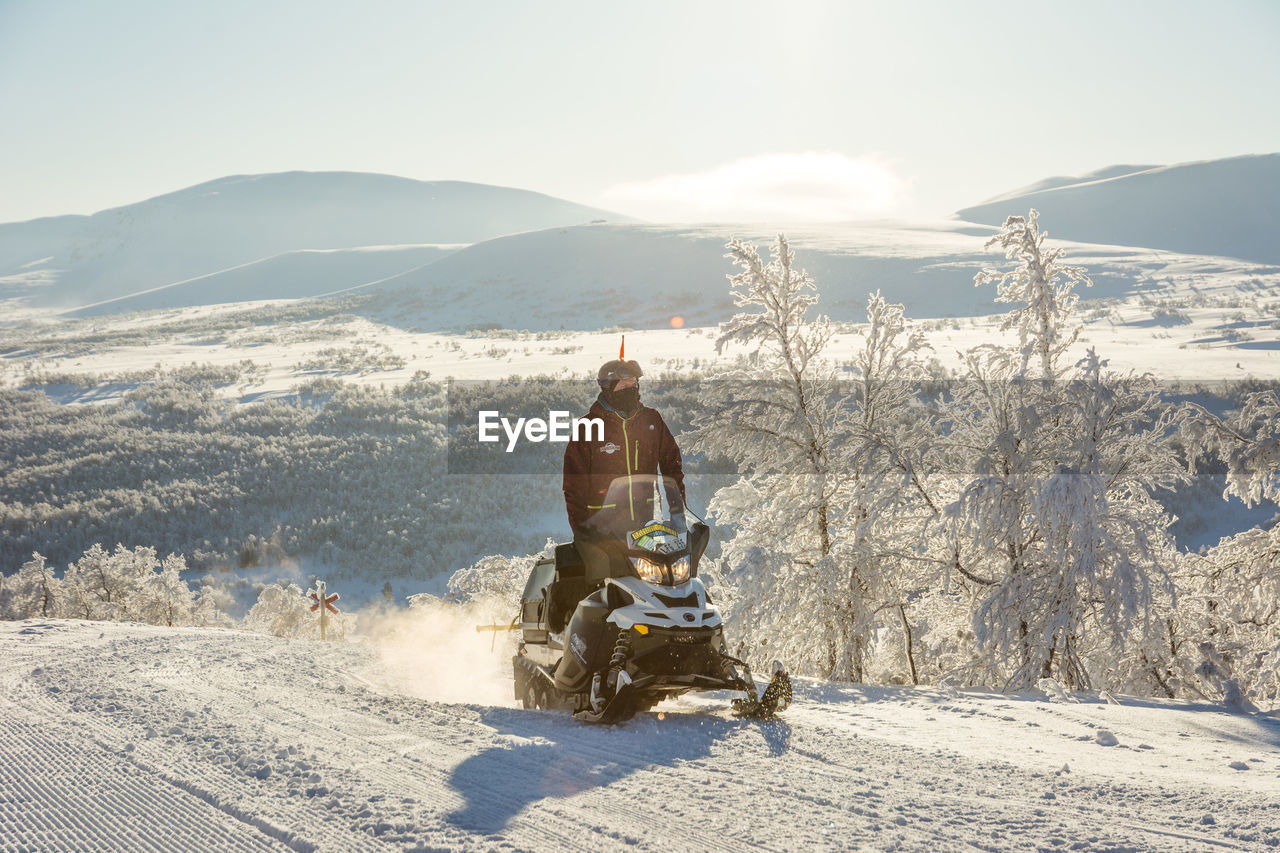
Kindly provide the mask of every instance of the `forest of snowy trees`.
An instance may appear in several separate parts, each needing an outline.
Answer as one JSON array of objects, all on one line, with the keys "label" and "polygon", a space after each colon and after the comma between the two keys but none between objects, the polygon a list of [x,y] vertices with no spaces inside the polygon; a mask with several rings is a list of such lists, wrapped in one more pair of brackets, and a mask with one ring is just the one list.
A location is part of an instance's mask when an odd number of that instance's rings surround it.
[{"label": "forest of snowy trees", "polygon": [[[757,664],[781,657],[799,674],[845,681],[975,684],[1023,690],[1051,678],[1065,687],[1269,705],[1280,703],[1280,528],[1249,530],[1196,553],[1177,545],[1170,508],[1180,495],[1204,495],[1207,471],[1225,472],[1225,491],[1249,504],[1280,498],[1280,400],[1273,389],[1249,388],[1221,406],[1171,393],[1152,378],[1108,371],[1105,353],[1079,349],[1078,291],[1090,278],[1049,244],[1034,212],[1008,221],[988,247],[1003,250],[1007,263],[978,275],[974,283],[1008,306],[1003,339],[964,352],[959,372],[943,374],[902,308],[873,293],[852,362],[828,353],[832,325],[816,313],[820,294],[781,235],[766,260],[754,245],[731,240],[732,291],[741,312],[719,328],[718,349],[734,358],[710,373],[647,382],[645,400],[660,407],[686,453],[694,506],[708,505],[720,546],[704,570],[730,617],[730,641]],[[127,619],[165,624],[221,624],[215,586],[187,578],[291,556],[362,569],[366,577],[429,576],[461,566],[456,593],[518,586],[525,560],[484,555],[525,553],[548,536],[563,538],[558,464],[544,444],[522,458],[466,453],[457,438],[478,400],[507,412],[586,407],[591,386],[537,379],[454,386],[424,380],[385,390],[320,379],[288,398],[238,406],[213,392],[235,375],[157,374],[116,403],[62,407],[38,391],[0,390],[0,440],[4,449],[0,615]],[[314,630],[301,589],[286,582],[262,589],[245,625],[285,636]]]},{"label": "forest of snowy trees", "polygon": [[[229,598],[224,591],[206,581],[194,589],[182,576],[187,569],[184,557],[172,553],[161,560],[153,548],[141,546],[131,549],[119,546],[110,552],[95,544],[59,573],[37,552],[13,574],[0,576],[0,619],[57,618],[134,622],[170,627],[239,627],[280,637],[318,638],[319,623],[306,592],[289,580],[259,585],[256,603],[238,623],[224,610]],[[355,625],[355,615],[338,613],[328,619],[328,637],[342,640]]]},{"label": "forest of snowy trees", "polygon": [[[559,445],[524,445],[514,453],[474,442],[476,401],[505,412],[585,411],[596,391],[594,382],[542,379],[457,383],[420,380],[385,389],[329,379],[310,380],[287,397],[240,405],[217,394],[218,384],[235,383],[236,373],[182,369],[157,374],[111,403],[63,406],[39,390],[0,389],[0,567],[11,573],[36,550],[61,567],[95,544],[137,546],[184,554],[191,572],[234,570],[304,557],[333,569],[358,568],[363,576],[428,578],[491,553],[517,553],[548,536],[568,535],[559,480]],[[696,390],[687,380],[647,394],[647,400],[663,407],[674,430],[686,425]]]},{"label": "forest of snowy trees", "polygon": [[1069,688],[1274,704],[1280,696],[1280,541],[1276,530],[1250,530],[1196,555],[1176,548],[1169,515],[1156,496],[1188,482],[1202,459],[1226,465],[1228,492],[1248,502],[1275,498],[1280,487],[1280,403],[1274,390],[1255,391],[1225,420],[1192,402],[1168,402],[1152,377],[1115,374],[1091,347],[1082,358],[1066,355],[1079,336],[1075,287],[1090,285],[1086,270],[1064,264],[1062,250],[1048,246],[1035,213],[1010,219],[989,245],[1003,249],[1010,265],[978,274],[975,283],[1012,307],[1002,323],[1011,340],[982,345],[964,354],[962,372],[939,386],[925,371],[922,339],[910,332],[901,307],[871,295],[864,338],[849,380],[823,352],[831,330],[812,310],[819,294],[781,235],[767,264],[755,247],[735,241],[727,246],[739,272],[732,280],[740,313],[722,327],[718,347],[745,346],[745,358],[709,381],[705,406],[685,442],[693,448],[731,455],[745,475],[715,495],[710,509],[720,523],[734,525],[720,561],[720,578],[734,591],[730,633],[758,660],[781,656],[802,673],[841,680],[973,684],[1026,690],[1049,678]]}]

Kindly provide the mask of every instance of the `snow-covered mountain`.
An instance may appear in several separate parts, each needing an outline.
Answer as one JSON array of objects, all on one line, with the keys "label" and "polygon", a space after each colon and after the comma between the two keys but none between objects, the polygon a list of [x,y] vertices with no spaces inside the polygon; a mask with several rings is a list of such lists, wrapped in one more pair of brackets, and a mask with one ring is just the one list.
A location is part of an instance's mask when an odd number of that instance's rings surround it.
[{"label": "snow-covered mountain", "polygon": [[358,247],[351,249],[299,249],[134,293],[82,306],[69,313],[78,316],[91,316],[136,311],[191,307],[220,303],[243,302],[265,299],[287,299],[315,297],[395,277],[418,269],[456,250],[456,244],[399,245]]},{"label": "snow-covered mountain", "polygon": [[732,235],[766,244],[782,229],[823,291],[823,309],[837,320],[860,321],[867,292],[878,289],[917,317],[974,316],[998,311],[990,290],[972,287],[973,273],[1000,260],[982,244],[1006,217],[1036,207],[1052,240],[1068,244],[1071,261],[1088,265],[1096,286],[1080,295],[1085,299],[1140,294],[1169,298],[1211,269],[1270,285],[1280,253],[1274,225],[1280,218],[1280,154],[1162,167],[1112,166],[1081,178],[1051,178],[959,213],[966,221],[912,223],[866,222],[813,226],[767,224],[643,225],[613,214],[530,192],[455,182],[426,183],[382,175],[299,172],[223,179],[89,217],[61,217],[0,226],[0,306],[44,305],[97,314],[356,291],[377,294],[376,318],[437,331],[489,326],[534,330],[666,327],[674,315],[693,325],[721,323],[733,310],[725,285],[724,242]]},{"label": "snow-covered mountain", "polygon": [[970,222],[999,225],[1011,214],[1025,215],[1030,208],[1037,208],[1051,238],[1165,249],[1183,253],[1233,257],[1268,264],[1280,264],[1280,152],[1166,166],[1114,166],[1075,178],[1056,177],[1016,190],[959,211],[956,216]]},{"label": "snow-covered mountain", "polygon": [[[600,224],[531,232],[485,241],[361,291],[378,295],[362,313],[382,322],[427,330],[451,331],[490,327],[532,330],[595,330],[617,326],[641,329],[667,328],[675,315],[691,326],[716,325],[735,313],[726,277],[737,270],[724,258],[726,238],[735,236],[758,243],[763,256],[781,227],[756,224],[663,225]],[[994,288],[974,288],[973,277],[980,269],[1005,263],[997,251],[983,249],[994,228],[958,222],[901,223],[871,222],[785,228],[799,266],[813,276],[822,293],[821,310],[837,321],[863,322],[868,292],[880,290],[888,300],[905,304],[908,315],[918,318],[972,317],[1006,310],[994,297]],[[1087,266],[1095,286],[1080,293],[1084,299],[1138,295],[1167,299],[1254,282],[1276,286],[1275,270],[1235,259],[1195,257],[1129,247],[1058,242],[1067,246],[1071,262]]]},{"label": "snow-covered mountain", "polygon": [[[367,246],[468,244],[516,232],[622,217],[531,191],[453,181],[425,182],[385,175],[337,172],[292,172],[288,173],[227,177],[90,216],[66,216],[0,225],[0,298],[24,297],[38,304],[65,308],[85,306],[205,276],[198,289],[181,289],[166,298],[184,305],[232,301],[248,290],[260,298],[314,295],[375,280],[386,274],[389,255],[363,255],[369,268],[336,270],[332,262],[316,276],[316,287],[298,288],[297,281],[312,277],[316,259],[289,255],[304,250],[350,249]],[[240,267],[230,299],[218,289],[221,274]],[[422,263],[421,252],[400,255],[404,270]],[[125,307],[154,307],[155,300],[132,300]]]}]

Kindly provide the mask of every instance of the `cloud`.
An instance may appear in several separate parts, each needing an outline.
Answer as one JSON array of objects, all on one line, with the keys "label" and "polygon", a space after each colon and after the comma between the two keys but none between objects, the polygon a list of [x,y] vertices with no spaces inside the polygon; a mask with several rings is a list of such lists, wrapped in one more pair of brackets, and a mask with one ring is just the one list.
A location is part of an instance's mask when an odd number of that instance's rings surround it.
[{"label": "cloud", "polygon": [[836,152],[771,153],[732,161],[705,172],[663,176],[651,180],[613,185],[601,194],[606,202],[628,214],[659,221],[842,221],[889,216],[900,210],[907,201],[912,181],[897,175],[888,161],[876,155],[852,157]]}]

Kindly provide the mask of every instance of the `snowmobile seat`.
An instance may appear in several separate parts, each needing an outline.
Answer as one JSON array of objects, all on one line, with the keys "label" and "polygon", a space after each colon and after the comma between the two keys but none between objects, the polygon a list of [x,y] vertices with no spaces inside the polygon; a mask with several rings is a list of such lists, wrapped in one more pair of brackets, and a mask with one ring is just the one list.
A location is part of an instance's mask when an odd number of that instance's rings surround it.
[{"label": "snowmobile seat", "polygon": [[547,612],[548,630],[552,633],[559,633],[563,631],[577,606],[587,593],[585,574],[586,567],[574,543],[565,543],[556,546],[555,552],[556,568],[555,580],[548,591],[548,605]]},{"label": "snowmobile seat", "polygon": [[585,572],[585,565],[574,543],[570,542],[557,545],[555,549],[555,558],[558,577],[566,577],[583,576]]}]

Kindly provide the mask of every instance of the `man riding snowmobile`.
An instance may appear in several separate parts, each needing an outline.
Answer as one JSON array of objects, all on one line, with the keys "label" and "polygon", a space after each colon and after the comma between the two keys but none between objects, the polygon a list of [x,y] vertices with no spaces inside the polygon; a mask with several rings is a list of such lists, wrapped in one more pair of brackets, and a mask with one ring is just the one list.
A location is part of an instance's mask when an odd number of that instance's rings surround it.
[{"label": "man riding snowmobile", "polygon": [[528,707],[568,707],[579,720],[596,723],[620,722],[666,698],[692,691],[738,691],[746,697],[733,700],[736,715],[765,718],[787,707],[791,696],[790,679],[779,663],[764,694],[759,694],[747,664],[726,654],[721,615],[698,577],[698,564],[710,539],[710,527],[686,507],[683,465],[676,441],[657,410],[639,404],[640,366],[620,357],[603,365],[596,375],[601,392],[586,416],[603,422],[603,435],[570,442],[564,454],[563,490],[574,541],[555,546],[554,556],[538,560],[522,593],[517,621],[523,637],[513,661],[515,694]]},{"label": "man riding snowmobile", "polygon": [[[643,374],[637,361],[623,359],[624,349],[620,349],[619,358],[605,363],[598,371],[597,381],[601,390],[585,417],[600,419],[605,426],[601,440],[571,440],[566,447],[563,464],[563,489],[568,517],[579,556],[586,564],[586,593],[598,586],[607,574],[607,563],[594,534],[585,527],[588,518],[603,508],[609,488],[619,477],[634,478],[640,475],[663,475],[675,483],[680,495],[671,498],[674,503],[683,505],[685,496],[684,475],[681,454],[674,437],[657,410],[640,404],[639,379]],[[634,490],[627,490],[627,508],[609,508],[628,511],[632,520],[641,521],[652,517],[652,487],[642,488],[638,479]]]},{"label": "man riding snowmobile", "polygon": [[605,426],[601,440],[571,440],[566,447],[563,464],[563,489],[570,526],[576,537],[581,533],[586,519],[599,508],[610,485],[617,477],[659,473],[673,479],[684,497],[684,480],[681,454],[674,437],[656,409],[641,405],[638,381],[643,374],[637,362],[620,358],[602,364],[596,377],[601,391],[584,417],[590,419],[599,418]]}]

